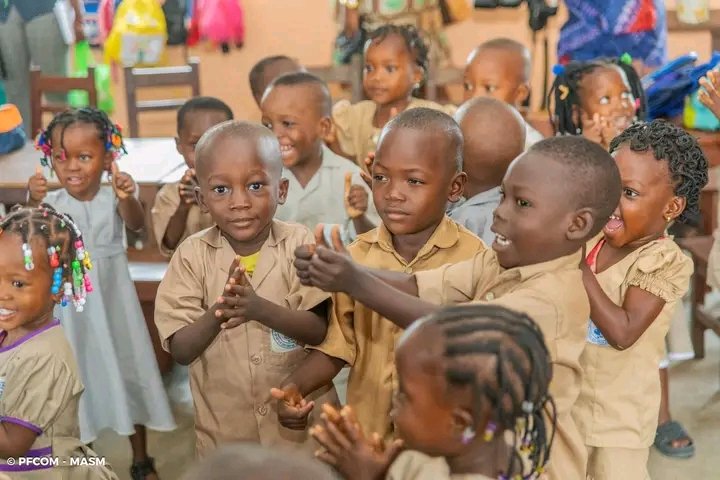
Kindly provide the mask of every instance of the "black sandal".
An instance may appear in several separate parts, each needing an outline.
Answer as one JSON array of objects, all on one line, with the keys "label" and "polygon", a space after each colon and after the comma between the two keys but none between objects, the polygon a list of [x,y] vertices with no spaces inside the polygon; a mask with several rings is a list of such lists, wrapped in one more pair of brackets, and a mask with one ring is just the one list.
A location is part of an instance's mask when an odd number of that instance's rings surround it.
[{"label": "black sandal", "polygon": [[154,467],[154,458],[148,457],[147,459],[139,462],[133,463],[131,467],[130,472],[132,480],[144,480],[147,475],[154,474],[158,475]]}]

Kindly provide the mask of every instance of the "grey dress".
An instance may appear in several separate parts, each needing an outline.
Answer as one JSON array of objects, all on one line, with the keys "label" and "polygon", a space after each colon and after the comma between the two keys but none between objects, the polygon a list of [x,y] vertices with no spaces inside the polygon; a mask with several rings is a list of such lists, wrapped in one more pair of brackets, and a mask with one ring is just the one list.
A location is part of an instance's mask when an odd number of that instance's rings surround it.
[{"label": "grey dress", "polygon": [[73,198],[64,188],[49,193],[44,201],[59,211],[70,215],[82,232],[86,249],[90,254],[93,265],[90,276],[94,291],[88,295],[84,311],[79,313],[72,307],[56,307],[55,313],[61,322],[76,356],[85,389],[80,402],[81,441],[85,443],[93,441],[101,430],[109,428],[121,435],[133,434],[135,423],[160,431],[174,430],[175,425],[136,291],[129,273],[124,237],[124,224],[117,210],[118,201],[111,187],[103,185],[93,200],[84,202]]}]

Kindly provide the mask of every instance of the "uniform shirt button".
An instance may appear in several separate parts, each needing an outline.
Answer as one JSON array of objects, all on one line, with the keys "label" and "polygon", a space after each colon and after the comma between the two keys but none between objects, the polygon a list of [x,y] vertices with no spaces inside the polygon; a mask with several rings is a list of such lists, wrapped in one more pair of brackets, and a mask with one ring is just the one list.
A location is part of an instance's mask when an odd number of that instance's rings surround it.
[{"label": "uniform shirt button", "polygon": [[261,362],[261,357],[258,355],[252,355],[251,358],[251,362],[256,365],[259,365]]},{"label": "uniform shirt button", "polygon": [[494,300],[495,296],[492,292],[488,292],[485,296],[485,300],[487,301],[491,301]]}]

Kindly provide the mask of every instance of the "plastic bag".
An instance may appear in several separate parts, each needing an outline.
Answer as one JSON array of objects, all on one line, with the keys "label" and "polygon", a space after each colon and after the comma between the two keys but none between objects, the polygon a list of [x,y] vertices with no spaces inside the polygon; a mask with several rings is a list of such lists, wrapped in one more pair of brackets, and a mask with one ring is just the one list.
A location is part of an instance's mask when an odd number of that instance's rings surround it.
[{"label": "plastic bag", "polygon": [[157,0],[124,0],[117,8],[113,23],[112,29],[105,43],[105,59],[108,64],[120,64],[126,67],[142,65],[151,66],[162,62],[164,55],[167,36],[166,20],[161,7]]},{"label": "plastic bag", "polygon": [[[111,74],[110,67],[105,64],[97,64],[94,73],[98,104],[97,107],[109,114],[113,112],[114,108],[114,100],[112,95],[111,82]],[[72,77],[82,77],[87,76],[89,67],[95,63],[88,41],[83,41],[75,44],[74,49],[74,67],[72,73]],[[68,95],[68,103],[75,108],[84,107],[89,105],[89,97],[88,92],[80,90],[73,90]]]}]

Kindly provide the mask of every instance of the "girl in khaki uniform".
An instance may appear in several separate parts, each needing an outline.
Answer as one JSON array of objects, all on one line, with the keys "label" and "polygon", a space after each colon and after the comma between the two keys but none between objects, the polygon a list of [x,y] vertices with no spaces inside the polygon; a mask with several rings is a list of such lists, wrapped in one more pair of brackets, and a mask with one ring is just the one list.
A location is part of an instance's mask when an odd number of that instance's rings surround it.
[{"label": "girl in khaki uniform", "polygon": [[[400,439],[386,445],[363,434],[351,408],[347,407],[338,415],[327,407],[323,423],[313,428],[312,434],[324,448],[319,457],[337,468],[346,480],[384,477],[389,480],[449,480],[534,479],[542,476],[554,434],[555,408],[548,391],[552,370],[550,357],[541,329],[528,317],[500,306],[476,304],[446,308],[415,322],[401,337],[395,352],[399,383],[392,415]],[[402,444],[409,449],[396,457]]]},{"label": "girl in khaki uniform", "polygon": [[[28,208],[16,210],[0,222],[0,470],[14,479],[63,480],[105,480],[117,478],[90,449],[81,443],[78,413],[80,396],[84,390],[73,354],[58,320],[52,317],[55,303],[73,303],[76,308],[81,308],[91,287],[87,273],[90,263],[80,232],[68,217],[44,206],[40,209]],[[55,466],[49,461],[58,461]]]},{"label": "girl in khaki uniform", "polygon": [[696,141],[681,129],[663,121],[634,124],[613,140],[610,147],[620,171],[623,191],[619,205],[604,229],[602,236],[589,242],[586,249],[588,259],[583,265],[583,280],[591,303],[591,317],[588,323],[587,344],[580,361],[584,372],[581,392],[573,412],[588,449],[588,480],[649,479],[647,460],[657,426],[660,397],[660,383],[656,371],[665,349],[664,339],[677,303],[689,288],[692,264],[665,231],[674,221],[687,222],[699,213],[699,193],[707,181],[707,163]]}]

